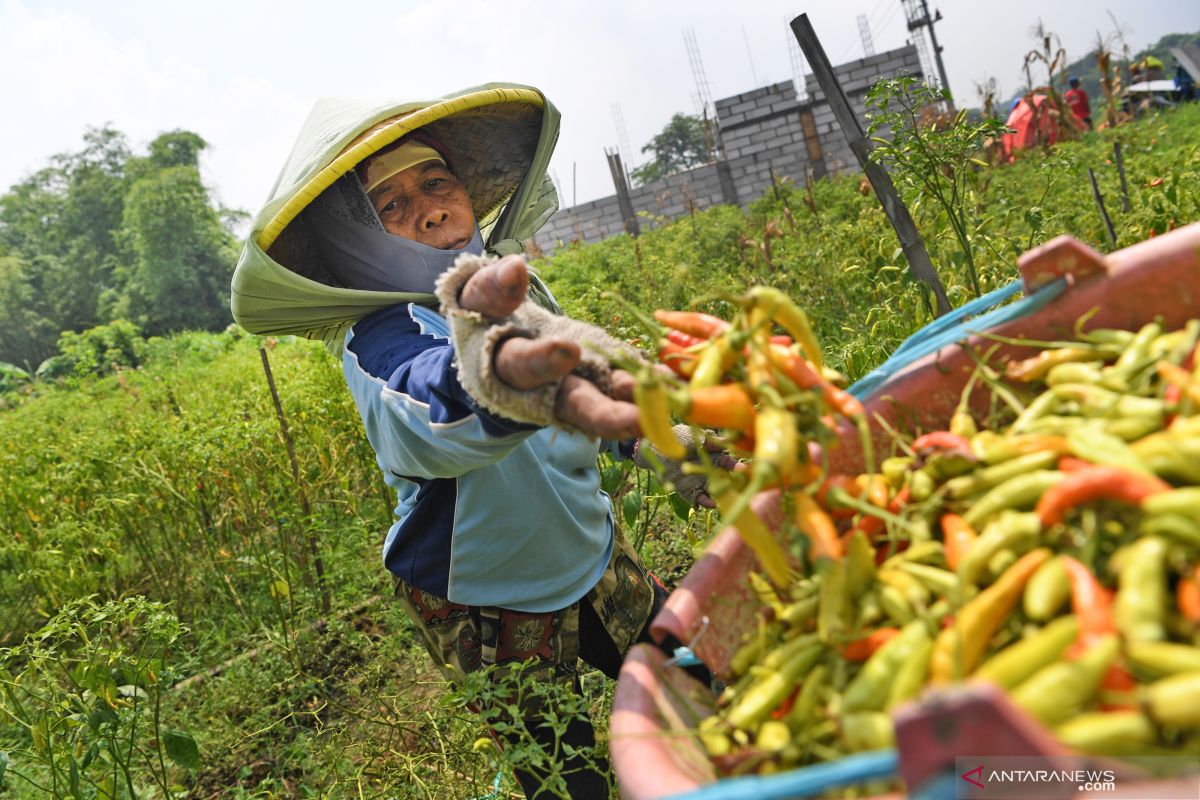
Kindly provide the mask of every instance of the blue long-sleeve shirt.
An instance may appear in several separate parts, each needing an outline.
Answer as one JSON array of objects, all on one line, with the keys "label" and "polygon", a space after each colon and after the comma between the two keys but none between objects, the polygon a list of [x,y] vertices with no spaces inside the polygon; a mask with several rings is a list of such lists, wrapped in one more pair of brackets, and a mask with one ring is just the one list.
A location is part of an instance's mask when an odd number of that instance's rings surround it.
[{"label": "blue long-sleeve shirt", "polygon": [[596,471],[598,440],[552,428],[534,428],[491,414],[474,403],[460,385],[446,319],[426,308],[409,303],[379,311],[357,322],[347,336],[342,369],[387,483],[397,491],[396,521],[389,530],[382,555],[388,569],[411,585],[454,602],[532,612],[554,611],[575,602],[594,586],[607,566],[614,544],[613,510]]}]

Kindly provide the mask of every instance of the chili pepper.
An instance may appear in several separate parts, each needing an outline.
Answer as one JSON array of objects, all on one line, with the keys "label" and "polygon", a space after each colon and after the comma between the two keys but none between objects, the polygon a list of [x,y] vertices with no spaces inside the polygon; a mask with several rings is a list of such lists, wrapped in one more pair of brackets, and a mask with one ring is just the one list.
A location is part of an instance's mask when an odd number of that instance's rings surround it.
[{"label": "chili pepper", "polygon": [[842,711],[846,713],[861,711],[880,710],[885,706],[898,668],[913,655],[923,641],[929,641],[929,632],[925,622],[921,620],[915,620],[904,626],[901,630],[870,657],[847,686],[842,696]]},{"label": "chili pepper", "polygon": [[822,652],[821,644],[810,643],[807,647],[797,653],[777,670],[771,670],[746,691],[733,705],[726,716],[727,721],[736,728],[748,730],[769,716],[772,711],[781,704],[794,689],[800,678],[816,661]]},{"label": "chili pepper", "polygon": [[1008,646],[987,660],[971,675],[972,679],[987,680],[1006,690],[1011,690],[1043,668],[1062,659],[1064,654],[1077,638],[1079,626],[1076,617],[1069,615],[1054,620],[1032,635],[1027,636]]},{"label": "chili pepper", "polygon": [[1067,456],[1059,459],[1057,468],[1060,472],[1067,473],[1078,472],[1089,468],[1096,465],[1092,462],[1075,457]]},{"label": "chili pepper", "polygon": [[[709,488],[712,497],[726,522],[736,528],[743,539],[755,554],[769,577],[778,585],[783,586],[787,584],[788,570],[788,561],[786,553],[779,543],[749,506],[740,502],[737,492],[728,486],[721,490],[710,481]],[[741,511],[735,517],[731,513],[741,504]]]},{"label": "chili pepper", "polygon": [[1187,516],[1200,517],[1200,486],[1178,488],[1148,497],[1142,504],[1143,511],[1148,514],[1179,514]]},{"label": "chili pepper", "polygon": [[837,505],[830,496],[833,489],[840,489],[853,497],[858,497],[861,492],[861,488],[853,478],[847,475],[835,474],[827,477],[818,488],[815,497],[820,506],[828,512],[831,517],[846,519],[854,516],[855,512],[852,508]]},{"label": "chili pepper", "polygon": [[[889,557],[882,564],[888,568],[898,568],[902,562],[909,561],[925,564],[938,565],[945,563],[946,559],[945,548],[941,542],[932,539],[913,543],[909,546]],[[880,548],[880,552],[886,552],[884,548]]]},{"label": "chili pepper", "polygon": [[737,355],[727,335],[719,335],[714,339],[702,350],[697,353],[696,360],[689,385],[693,388],[711,387],[720,384],[722,377],[737,359]]},{"label": "chili pepper", "polygon": [[1111,592],[1103,587],[1087,567],[1072,557],[1061,554],[1058,559],[1066,571],[1071,583],[1072,610],[1079,621],[1079,636],[1074,651],[1076,653],[1091,646],[1094,642],[1116,632],[1116,627],[1112,612],[1112,601]]},{"label": "chili pepper", "polygon": [[756,286],[749,290],[746,297],[768,312],[768,316],[791,334],[820,374],[823,364],[821,350],[804,311],[782,292],[772,287]]},{"label": "chili pepper", "polygon": [[931,594],[924,584],[913,576],[897,568],[892,569],[886,568],[880,568],[876,574],[877,581],[899,590],[914,607],[923,608],[931,600]]},{"label": "chili pepper", "polygon": [[794,521],[797,527],[808,539],[810,543],[808,553],[810,561],[816,561],[823,558],[837,560],[842,559],[844,552],[843,546],[832,520],[807,493],[802,491],[794,493],[795,503]]},{"label": "chili pepper", "polygon": [[931,680],[936,683],[943,683],[966,676],[972,672],[985,651],[988,642],[1003,622],[1019,599],[1030,576],[1052,554],[1048,549],[1042,548],[1026,554],[1001,575],[993,584],[962,606],[956,615],[953,624],[938,634],[931,657]]},{"label": "chili pepper", "polygon": [[795,415],[788,410],[765,405],[757,414],[754,421],[755,442],[754,459],[752,467],[755,478],[764,486],[779,483],[785,475],[789,475],[796,465],[800,463],[800,444]]},{"label": "chili pepper", "polygon": [[[863,532],[870,540],[877,538],[885,529],[886,523],[881,517],[864,514],[857,524],[855,530]],[[886,505],[886,510],[892,515],[898,514],[908,502],[911,495],[911,489],[903,486]],[[886,479],[881,482],[886,490]]]},{"label": "chili pepper", "polygon": [[1200,648],[1172,642],[1156,641],[1128,642],[1125,647],[1125,654],[1131,665],[1156,675],[1170,675],[1183,672],[1200,671]]},{"label": "chili pepper", "polygon": [[1200,622],[1200,564],[1191,568],[1187,574],[1181,577],[1177,586],[1177,607],[1184,618],[1192,622]]},{"label": "chili pepper", "polygon": [[792,628],[799,629],[806,628],[811,621],[815,619],[819,603],[819,594],[814,593],[810,596],[796,601],[785,607],[780,619]]},{"label": "chili pepper", "polygon": [[890,487],[897,488],[903,486],[913,462],[912,457],[902,456],[885,458],[879,467]]},{"label": "chili pepper", "polygon": [[688,348],[706,343],[707,339],[696,336],[674,329],[668,329],[665,335],[666,340],[681,347]]},{"label": "chili pepper", "polygon": [[1068,433],[1066,437],[1072,453],[1080,459],[1099,465],[1107,465],[1118,466],[1145,475],[1151,475],[1150,471],[1140,460],[1136,454],[1124,440],[1107,432],[1093,429],[1080,429]]},{"label": "chili pepper", "polygon": [[711,339],[729,330],[731,326],[729,322],[714,316],[702,312],[678,311],[660,309],[653,312],[655,319],[666,326],[702,339]]},{"label": "chili pepper", "polygon": [[817,618],[817,630],[822,642],[832,643],[839,640],[849,624],[850,610],[846,582],[846,564],[841,560],[825,561],[820,593],[820,602]]},{"label": "chili pepper", "polygon": [[884,709],[890,712],[899,706],[918,697],[927,679],[934,641],[927,637],[918,642],[909,656],[898,668]]},{"label": "chili pepper", "polygon": [[964,520],[973,527],[979,528],[980,524],[1003,510],[1031,508],[1057,484],[1064,480],[1065,476],[1060,472],[1048,470],[1036,470],[1012,478],[992,488],[969,509],[963,513]]},{"label": "chili pepper", "polygon": [[913,440],[910,445],[913,450],[919,453],[923,450],[928,450],[932,451],[941,450],[962,451],[973,455],[969,441],[965,438],[947,431],[934,431],[922,435]]},{"label": "chili pepper", "polygon": [[862,404],[852,395],[829,382],[801,356],[790,349],[771,344],[768,350],[768,355],[772,363],[790,380],[800,389],[819,389],[825,402],[835,411],[843,416],[850,417],[861,416],[864,412]]},{"label": "chili pepper", "polygon": [[857,613],[855,621],[855,627],[860,630],[873,628],[884,619],[884,612],[879,602],[875,587],[870,587],[857,598]]},{"label": "chili pepper", "polygon": [[1117,630],[1126,642],[1155,641],[1166,638],[1164,619],[1166,607],[1166,563],[1167,545],[1162,539],[1151,536],[1141,538],[1132,545],[1132,551],[1126,559],[1120,571],[1118,587],[1114,603],[1113,614]]},{"label": "chili pepper", "polygon": [[1193,442],[1179,438],[1173,430],[1152,433],[1132,443],[1131,448],[1148,468],[1160,477],[1190,484],[1200,484],[1200,440]]},{"label": "chili pepper", "polygon": [[917,502],[923,502],[929,498],[936,489],[936,484],[933,478],[927,470],[923,468],[915,471],[911,474],[909,483],[910,495],[913,500]]},{"label": "chili pepper", "polygon": [[1165,412],[1163,401],[1157,398],[1144,397],[1111,391],[1095,385],[1085,384],[1059,384],[1046,392],[1059,400],[1069,400],[1079,404],[1084,416],[1099,417],[1146,417],[1156,419],[1160,424]]},{"label": "chili pepper", "polygon": [[1043,450],[1022,455],[979,469],[971,474],[952,478],[945,483],[946,492],[951,498],[960,499],[993,488],[1015,477],[1035,471],[1053,468],[1060,457],[1054,450]]},{"label": "chili pepper", "polygon": [[1137,505],[1153,494],[1169,491],[1171,487],[1160,479],[1110,465],[1101,465],[1069,474],[1053,485],[1048,486],[1038,503],[1035,511],[1042,523],[1047,528],[1059,523],[1070,508],[1104,498],[1121,501],[1125,503]]},{"label": "chili pepper", "polygon": [[[876,570],[875,559],[875,551],[864,533],[855,530],[844,540],[838,540],[840,545],[844,545],[847,565],[847,588],[851,599],[858,598],[874,580]],[[827,535],[836,538],[837,534],[830,520]]]},{"label": "chili pepper", "polygon": [[1110,345],[1123,349],[1129,346],[1135,335],[1132,331],[1121,329],[1093,329],[1092,331],[1084,332],[1076,327],[1075,336],[1078,340],[1097,345]]},{"label": "chili pepper", "polygon": [[1093,753],[1108,754],[1127,753],[1132,745],[1154,743],[1157,739],[1157,732],[1151,720],[1142,711],[1121,711],[1117,712],[1095,712],[1082,714],[1054,728],[1054,737],[1063,744],[1076,750]]},{"label": "chili pepper", "polygon": [[762,654],[779,636],[782,632],[782,626],[777,623],[771,623],[759,627],[754,636],[736,650],[730,660],[730,669],[732,674],[740,676],[746,673],[752,665],[758,662]]},{"label": "chili pepper", "polygon": [[741,384],[732,383],[713,386],[691,388],[670,394],[670,403],[682,419],[694,425],[740,431],[754,430],[757,413],[748,393]]},{"label": "chili pepper", "polygon": [[1146,687],[1145,696],[1148,711],[1153,720],[1161,724],[1189,728],[1200,727],[1200,671],[1190,671],[1164,678]]},{"label": "chili pepper", "polygon": [[1150,359],[1150,349],[1153,343],[1162,333],[1162,327],[1157,321],[1146,324],[1138,331],[1114,364],[1106,370],[1107,377],[1118,379],[1127,383],[1144,365]]},{"label": "chili pepper", "polygon": [[842,657],[852,662],[864,662],[884,645],[899,633],[899,629],[894,627],[883,627],[875,630],[866,636],[852,641],[839,644],[837,648]]},{"label": "chili pepper", "polygon": [[660,344],[658,353],[660,362],[664,364],[681,377],[688,378],[695,369],[697,358],[695,354],[684,347],[671,341],[663,340]]},{"label": "chili pepper", "polygon": [[1102,371],[1103,361],[1089,361],[1081,363],[1066,363],[1057,365],[1051,368],[1043,379],[1047,386],[1051,387],[1067,383],[1101,383],[1104,378]]},{"label": "chili pepper", "polygon": [[777,645],[761,659],[758,665],[767,670],[780,670],[793,659],[798,657],[807,649],[818,643],[818,638],[816,633],[810,634],[800,634]]},{"label": "chili pepper", "polygon": [[793,732],[799,732],[807,728],[813,721],[821,692],[825,687],[828,676],[826,667],[818,663],[804,680],[791,710],[786,717],[785,721]]},{"label": "chili pepper", "polygon": [[982,576],[991,558],[1003,550],[1009,549],[1015,552],[1025,552],[1036,546],[1041,527],[1040,523],[1034,514],[1006,511],[987,525],[971,547],[960,561],[957,572],[964,585],[976,584]]},{"label": "chili pepper", "polygon": [[1118,637],[1111,634],[1099,639],[1075,661],[1059,661],[1044,667],[1014,689],[1009,695],[1013,702],[1043,724],[1057,725],[1075,716],[1094,697],[1119,651]]},{"label": "chili pepper", "polygon": [[634,398],[638,408],[639,422],[642,433],[666,458],[681,461],[687,456],[687,450],[674,434],[666,390],[663,384],[654,377],[647,378],[643,377],[636,381],[634,388]]},{"label": "chili pepper", "polygon": [[904,625],[913,621],[916,615],[912,605],[902,592],[894,587],[885,585],[878,588],[877,593],[880,605],[887,616],[897,624]]},{"label": "chili pepper", "polygon": [[900,569],[916,578],[936,595],[947,596],[957,590],[959,586],[958,578],[954,573],[946,570],[912,561],[902,561],[898,564]]},{"label": "chili pepper", "polygon": [[1053,366],[1074,362],[1086,362],[1096,360],[1099,354],[1095,348],[1064,347],[1066,348],[1046,349],[1032,357],[1019,361],[1013,361],[1006,364],[1005,375],[1010,379],[1026,382],[1041,380]]},{"label": "chili pepper", "polygon": [[946,563],[952,570],[957,570],[962,559],[977,539],[977,532],[957,514],[948,513],[943,515],[941,519]]},{"label": "chili pepper", "polygon": [[1058,387],[1054,388],[1039,395],[1019,414],[1010,427],[1010,433],[1024,433],[1034,422],[1051,413],[1059,405],[1061,398],[1054,392]]},{"label": "chili pepper", "polygon": [[[755,743],[759,748],[771,752],[780,752],[791,740],[791,733],[786,724],[782,722],[780,718],[772,718],[761,723],[755,735]],[[791,702],[785,702],[784,706],[790,710]]]},{"label": "chili pepper", "polygon": [[840,720],[840,739],[848,751],[855,752],[877,750],[894,747],[895,743],[895,731],[889,714],[879,711],[844,714]]},{"label": "chili pepper", "polygon": [[1064,437],[1033,434],[1019,434],[1002,436],[992,431],[985,431],[979,433],[971,439],[972,449],[980,461],[994,465],[1021,456],[1050,451],[1061,455],[1068,452],[1068,446]]},{"label": "chili pepper", "polygon": [[1071,584],[1067,571],[1056,556],[1044,563],[1031,577],[1023,597],[1023,605],[1026,616],[1035,621],[1040,622],[1050,621],[1071,595]]},{"label": "chili pepper", "polygon": [[1200,524],[1189,517],[1179,514],[1168,514],[1145,515],[1139,527],[1139,532],[1145,535],[1160,536],[1193,549],[1200,549]]},{"label": "chili pepper", "polygon": [[1128,442],[1132,443],[1162,428],[1165,420],[1162,414],[1146,416],[1133,415],[1107,420],[1103,425],[1103,430]]}]

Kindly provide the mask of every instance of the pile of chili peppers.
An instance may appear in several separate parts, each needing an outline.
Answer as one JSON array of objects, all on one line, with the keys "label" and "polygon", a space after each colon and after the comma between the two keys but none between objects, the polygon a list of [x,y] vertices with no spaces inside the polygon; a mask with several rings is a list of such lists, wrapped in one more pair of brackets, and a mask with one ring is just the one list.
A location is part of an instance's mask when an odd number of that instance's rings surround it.
[{"label": "pile of chili peppers", "polygon": [[[666,456],[682,458],[671,432],[672,416],[701,428],[717,429],[745,465],[733,473],[709,469],[710,494],[757,555],[763,573],[748,576],[763,607],[758,623],[732,659],[729,685],[697,734],[722,774],[764,773],[894,744],[890,712],[936,685],[989,680],[1066,745],[1084,752],[1113,755],[1200,755],[1200,402],[1199,319],[1168,333],[1156,322],[1135,331],[1078,328],[1072,341],[1008,343],[1042,347],[1036,356],[994,367],[985,352],[946,428],[911,437],[895,432],[893,452],[875,466],[862,406],[841,388],[825,365],[804,313],[779,291],[759,286],[737,300],[739,311],[731,322],[696,312],[658,311],[660,356],[675,377],[647,370],[639,378],[637,394],[644,432]],[[835,442],[839,416],[855,421],[863,435],[865,474],[831,475],[820,453]],[[749,497],[770,486],[783,489],[784,524],[774,532],[750,510]],[[985,416],[967,401],[985,391],[990,409]]]}]

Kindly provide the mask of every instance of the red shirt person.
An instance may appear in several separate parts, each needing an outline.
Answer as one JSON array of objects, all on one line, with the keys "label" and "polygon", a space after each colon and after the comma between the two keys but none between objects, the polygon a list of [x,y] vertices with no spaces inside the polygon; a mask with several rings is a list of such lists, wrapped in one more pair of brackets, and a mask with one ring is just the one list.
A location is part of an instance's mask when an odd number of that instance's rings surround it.
[{"label": "red shirt person", "polygon": [[1075,117],[1089,129],[1093,128],[1092,123],[1089,98],[1085,90],[1081,87],[1079,78],[1072,76],[1068,81],[1070,88],[1066,93],[1065,100]]}]

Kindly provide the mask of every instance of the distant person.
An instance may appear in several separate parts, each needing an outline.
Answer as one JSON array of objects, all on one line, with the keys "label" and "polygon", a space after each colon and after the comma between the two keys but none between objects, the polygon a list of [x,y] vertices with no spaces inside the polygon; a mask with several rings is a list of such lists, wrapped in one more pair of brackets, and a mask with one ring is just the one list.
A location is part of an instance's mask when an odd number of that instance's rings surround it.
[{"label": "distant person", "polygon": [[1071,76],[1068,81],[1070,87],[1065,96],[1065,101],[1070,108],[1075,118],[1085,125],[1088,130],[1092,129],[1092,121],[1089,98],[1087,93],[1081,86],[1079,78],[1075,76]]},{"label": "distant person", "polygon": [[1181,65],[1178,65],[1174,77],[1174,81],[1176,100],[1180,102],[1193,101],[1196,97],[1196,92],[1195,81],[1185,68]]}]

